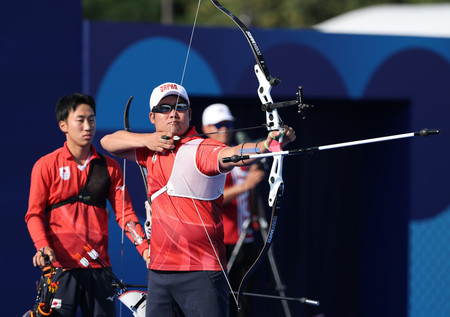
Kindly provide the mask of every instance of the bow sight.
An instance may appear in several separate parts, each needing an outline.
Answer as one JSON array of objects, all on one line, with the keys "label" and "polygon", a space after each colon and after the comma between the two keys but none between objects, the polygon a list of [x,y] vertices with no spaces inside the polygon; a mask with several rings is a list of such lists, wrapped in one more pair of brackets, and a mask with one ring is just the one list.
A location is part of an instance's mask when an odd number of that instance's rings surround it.
[{"label": "bow sight", "polygon": [[315,106],[311,105],[310,105],[303,103],[303,97],[302,86],[299,86],[298,89],[297,95],[297,99],[295,100],[285,101],[273,103],[274,102],[268,102],[262,105],[261,107],[262,111],[270,112],[275,109],[278,109],[293,106],[297,106],[298,108],[298,113],[301,115],[302,119],[305,119],[305,114],[304,112],[306,108],[311,108]]}]

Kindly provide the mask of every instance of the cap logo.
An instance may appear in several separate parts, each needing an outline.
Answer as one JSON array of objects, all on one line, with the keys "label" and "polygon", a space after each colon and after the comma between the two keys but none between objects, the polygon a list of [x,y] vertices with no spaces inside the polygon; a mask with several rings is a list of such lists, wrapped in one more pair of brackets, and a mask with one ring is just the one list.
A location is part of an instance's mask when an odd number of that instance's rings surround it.
[{"label": "cap logo", "polygon": [[165,84],[160,86],[160,92],[162,93],[168,90],[178,90],[178,88],[176,84]]}]

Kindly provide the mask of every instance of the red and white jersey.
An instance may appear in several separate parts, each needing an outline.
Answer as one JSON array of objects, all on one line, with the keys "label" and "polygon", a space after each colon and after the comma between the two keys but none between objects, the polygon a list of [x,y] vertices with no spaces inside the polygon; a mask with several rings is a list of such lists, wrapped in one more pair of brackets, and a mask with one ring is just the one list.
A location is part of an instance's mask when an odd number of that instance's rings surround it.
[{"label": "red and white jersey", "polygon": [[[158,196],[152,203],[152,216],[151,247],[149,268],[156,270],[179,271],[222,270],[206,233],[206,229],[223,266],[226,266],[225,247],[223,241],[222,207],[223,195],[213,200],[201,200],[193,198],[169,196],[167,191]],[[167,185],[172,172],[176,155],[181,146],[198,146],[197,151],[193,152],[196,156],[195,161],[196,166],[203,175],[215,176],[220,174],[218,157],[220,152],[227,146],[219,142],[209,139],[205,139],[198,145],[184,145],[189,141],[200,137],[188,137],[177,142],[174,150],[162,152],[153,152],[146,148],[140,148],[136,150],[137,163],[147,168],[148,192],[149,197]],[[185,179],[187,187],[191,183],[197,181],[205,181],[201,179]],[[196,135],[197,131],[192,127],[186,135]]]},{"label": "red and white jersey", "polygon": [[[224,205],[223,219],[224,227],[224,240],[225,244],[236,244],[243,229],[244,222],[251,217],[251,212],[249,198],[249,191],[247,191],[235,197],[236,198]],[[225,188],[227,188],[243,183],[247,177],[248,173],[248,166],[234,167],[228,174],[226,178]],[[249,242],[253,241],[253,234],[252,230],[249,230],[245,240],[245,242]]]},{"label": "red and white jersey", "polygon": [[[109,265],[108,244],[108,216],[105,208],[85,204],[81,202],[77,202],[61,206],[48,212],[45,211],[47,207],[79,194],[82,187],[86,184],[92,160],[100,157],[92,145],[90,159],[82,166],[78,165],[74,160],[66,145],[41,158],[36,162],[32,170],[28,210],[25,217],[30,234],[35,246],[38,250],[48,245],[54,250],[56,258],[55,266],[67,268],[84,268],[76,258],[76,254],[84,255],[86,253],[83,246],[89,244],[97,251],[104,262]],[[132,221],[139,222],[133,210],[128,193],[125,189],[125,206],[123,202],[123,176],[119,164],[113,159],[105,156],[108,171],[111,183],[108,192],[108,199],[116,216],[116,221],[120,224]],[[145,241],[137,248],[141,255],[149,244]],[[135,229],[140,236],[145,236],[140,226]],[[100,267],[94,261],[92,267]]]}]

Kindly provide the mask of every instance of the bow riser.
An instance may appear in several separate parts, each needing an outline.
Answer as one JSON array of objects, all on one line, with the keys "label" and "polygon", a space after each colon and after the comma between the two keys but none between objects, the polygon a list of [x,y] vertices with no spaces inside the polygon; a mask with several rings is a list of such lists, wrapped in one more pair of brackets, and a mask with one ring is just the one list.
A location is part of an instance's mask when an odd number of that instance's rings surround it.
[{"label": "bow riser", "polygon": [[283,194],[284,190],[284,183],[282,178],[283,156],[277,156],[273,157],[273,161],[270,174],[269,175],[269,180],[268,180],[270,187],[269,195],[268,200],[269,207],[273,207],[274,203],[276,200],[277,196],[279,197]]},{"label": "bow riser", "polygon": [[[283,157],[281,156],[274,157],[268,181],[270,188],[268,202],[269,206],[272,207],[278,194],[282,194],[284,189],[284,185],[282,177]],[[261,70],[257,63],[254,67],[255,74],[259,82],[258,95],[262,104],[267,105],[273,104],[271,93],[272,86]],[[270,132],[275,130],[282,131],[282,122],[277,109],[274,109],[270,111],[266,111],[266,116],[267,128]],[[282,135],[278,140],[278,142],[282,143]]]},{"label": "bow riser", "polygon": [[[254,65],[254,71],[259,83],[259,86],[257,92],[260,100],[263,105],[274,104],[271,96],[271,92],[272,86],[268,80],[258,64]],[[267,129],[270,131],[275,130],[279,130],[281,126],[281,120],[276,109],[270,111],[266,111],[266,117]]]}]

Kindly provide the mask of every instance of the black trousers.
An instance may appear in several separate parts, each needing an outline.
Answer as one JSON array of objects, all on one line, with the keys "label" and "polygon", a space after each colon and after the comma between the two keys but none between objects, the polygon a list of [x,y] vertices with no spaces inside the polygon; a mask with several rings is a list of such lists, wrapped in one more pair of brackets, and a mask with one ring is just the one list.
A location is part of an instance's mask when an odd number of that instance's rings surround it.
[{"label": "black trousers", "polygon": [[64,317],[75,317],[78,309],[80,307],[83,317],[113,317],[116,315],[115,308],[115,292],[111,285],[111,280],[107,275],[103,269],[95,269],[105,278],[103,279],[93,272],[88,269],[71,269],[63,272],[60,277],[57,292],[56,290],[53,303],[57,306],[53,308],[51,316]]},{"label": "black trousers", "polygon": [[176,317],[180,316],[191,317],[228,317],[228,296],[230,291],[222,271],[195,271],[189,272],[167,271],[159,271],[149,270],[148,279],[148,288],[146,308],[146,316],[153,316]]}]

